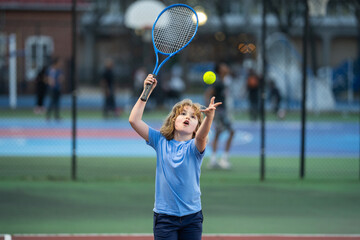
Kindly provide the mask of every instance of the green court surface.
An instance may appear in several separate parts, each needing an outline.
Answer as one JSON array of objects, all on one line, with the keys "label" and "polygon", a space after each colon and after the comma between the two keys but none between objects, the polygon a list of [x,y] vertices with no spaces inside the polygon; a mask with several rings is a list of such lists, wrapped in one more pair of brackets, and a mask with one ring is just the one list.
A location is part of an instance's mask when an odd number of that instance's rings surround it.
[{"label": "green court surface", "polygon": [[[41,164],[50,159],[36,159],[42,168],[34,168],[30,178],[20,172],[29,172],[30,165],[26,165],[26,159],[5,158],[16,162],[17,169],[10,169],[2,160],[0,188],[0,220],[1,232],[8,233],[152,233],[152,213],[154,194],[155,163],[153,158],[79,158],[78,181],[74,182],[69,179],[70,158],[52,158],[52,165]],[[204,217],[204,233],[260,233],[321,234],[360,234],[360,183],[358,178],[323,179],[314,173],[303,180],[299,180],[296,167],[289,166],[289,175],[276,175],[276,165],[270,164],[267,180],[263,182],[259,181],[257,158],[231,158],[234,165],[232,171],[208,170],[204,164],[202,169],[201,186]],[[10,174],[4,177],[4,172]]]},{"label": "green court surface", "polygon": [[[77,157],[77,177],[79,181],[153,181],[155,172],[155,157]],[[71,179],[71,157],[10,156],[2,156],[0,160],[0,180],[63,180],[67,181]],[[319,158],[309,157],[306,160],[306,167],[305,178],[308,180],[320,180],[332,182],[335,181],[358,181],[360,176],[358,167],[360,162],[357,158],[335,157],[326,158],[324,157]],[[209,170],[205,167],[209,157],[205,157],[202,169],[202,181],[229,181],[238,182],[249,179],[259,179],[260,165],[260,161],[258,157],[231,157],[232,167],[232,171]],[[265,175],[266,179],[273,180],[299,180],[299,157],[267,157],[265,161],[266,170]]]}]

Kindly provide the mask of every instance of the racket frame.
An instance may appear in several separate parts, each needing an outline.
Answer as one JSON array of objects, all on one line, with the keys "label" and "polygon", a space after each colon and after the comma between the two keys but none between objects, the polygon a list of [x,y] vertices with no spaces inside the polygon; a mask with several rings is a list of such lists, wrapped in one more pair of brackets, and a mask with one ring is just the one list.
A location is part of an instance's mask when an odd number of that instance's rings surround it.
[{"label": "racket frame", "polygon": [[[153,25],[152,30],[152,42],[156,57],[156,61],[155,66],[152,73],[153,77],[156,78],[160,69],[169,59],[188,46],[189,44],[194,38],[197,32],[198,28],[199,21],[198,18],[196,11],[191,7],[185,4],[173,4],[163,9],[157,17]],[[191,10],[194,14],[196,18],[196,27],[193,35],[189,41],[182,47],[178,50],[172,53],[165,53],[157,49],[154,39],[154,31],[156,24],[163,13],[167,11],[169,9],[174,7],[178,7],[179,6],[185,7]],[[147,101],[147,100],[152,84],[148,84],[145,86],[145,90],[141,98],[142,101]],[[167,56],[159,65],[159,53],[163,55]]]}]

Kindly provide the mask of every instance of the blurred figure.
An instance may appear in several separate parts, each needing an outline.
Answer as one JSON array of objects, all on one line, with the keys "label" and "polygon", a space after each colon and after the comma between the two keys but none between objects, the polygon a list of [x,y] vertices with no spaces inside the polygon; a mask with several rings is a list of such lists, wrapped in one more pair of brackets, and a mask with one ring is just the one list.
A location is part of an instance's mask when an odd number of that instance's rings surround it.
[{"label": "blurred figure", "polygon": [[182,70],[180,66],[174,66],[172,69],[172,73],[170,78],[169,85],[168,95],[168,99],[175,100],[175,102],[178,102],[180,100],[181,96],[185,89],[185,84],[182,78],[181,79]]},{"label": "blurred figure", "polygon": [[[205,94],[206,99],[205,102],[208,102],[212,96],[215,96],[215,101],[223,103],[217,107],[217,112],[214,118],[215,130],[215,135],[213,140],[212,147],[213,151],[208,164],[208,168],[215,168],[219,167],[225,169],[230,169],[231,165],[229,161],[229,153],[231,146],[233,137],[235,132],[230,119],[228,110],[229,104],[227,103],[228,99],[228,95],[231,82],[230,71],[229,66],[225,63],[218,63],[215,67],[215,71],[217,79],[214,84],[210,86],[207,90]],[[217,158],[218,142],[220,136],[224,131],[228,131],[229,135],[226,142],[225,149],[222,156],[218,162]]]},{"label": "blurred figure", "polygon": [[118,112],[116,107],[115,96],[115,90],[116,88],[114,79],[113,66],[113,60],[109,58],[108,58],[105,63],[105,68],[101,76],[101,83],[103,90],[104,99],[103,114],[106,119],[111,111],[114,116],[118,116]]},{"label": "blurred figure", "polygon": [[133,95],[136,100],[141,93],[142,91],[143,82],[147,75],[147,72],[145,67],[144,66],[137,68],[134,74],[134,86]]},{"label": "blurred figure", "polygon": [[60,106],[61,88],[64,78],[63,72],[61,69],[61,65],[62,63],[59,58],[55,58],[47,72],[47,80],[49,93],[50,97],[50,101],[47,110],[46,117],[49,121],[51,117],[51,114],[54,110],[54,117],[56,120],[60,120]]},{"label": "blurred figure", "polygon": [[34,109],[34,113],[37,114],[41,114],[45,112],[44,102],[45,96],[46,98],[47,86],[47,66],[44,66],[38,73],[35,80],[36,86],[36,105]]},{"label": "blurred figure", "polygon": [[259,103],[258,105],[259,99],[259,78],[255,72],[255,70],[250,68],[247,80],[248,99],[249,101],[249,112],[250,118],[252,121],[256,121],[258,117],[259,107]]},{"label": "blurred figure", "polygon": [[272,79],[269,83],[269,98],[271,102],[272,106],[272,111],[279,119],[283,119],[285,116],[285,111],[283,111],[280,107],[282,99],[280,92],[276,85],[276,84]]}]

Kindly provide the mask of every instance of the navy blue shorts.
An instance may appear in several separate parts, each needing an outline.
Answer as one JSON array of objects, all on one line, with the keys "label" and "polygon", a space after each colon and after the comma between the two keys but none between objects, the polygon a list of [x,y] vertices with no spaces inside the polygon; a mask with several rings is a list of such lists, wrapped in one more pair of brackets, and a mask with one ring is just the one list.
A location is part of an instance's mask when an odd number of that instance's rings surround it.
[{"label": "navy blue shorts", "polygon": [[155,213],[154,211],[154,223],[153,225],[154,239],[157,240],[201,240],[202,233],[203,215],[201,210],[199,212],[192,214],[180,217],[163,214]]}]

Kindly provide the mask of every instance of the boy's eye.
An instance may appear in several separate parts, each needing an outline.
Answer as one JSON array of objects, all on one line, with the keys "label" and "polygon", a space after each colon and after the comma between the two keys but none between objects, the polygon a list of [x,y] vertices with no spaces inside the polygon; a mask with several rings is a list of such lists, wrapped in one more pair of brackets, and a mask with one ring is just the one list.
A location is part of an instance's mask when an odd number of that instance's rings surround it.
[{"label": "boy's eye", "polygon": [[186,115],[186,113],[184,112],[182,112],[181,115]]},{"label": "boy's eye", "polygon": [[194,119],[196,119],[196,116],[194,115],[191,117]]}]

